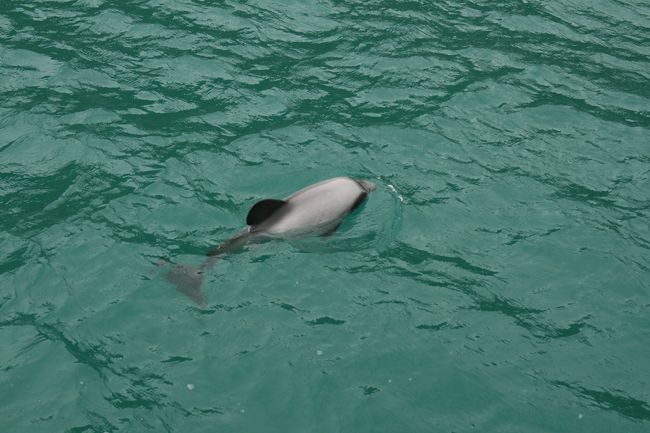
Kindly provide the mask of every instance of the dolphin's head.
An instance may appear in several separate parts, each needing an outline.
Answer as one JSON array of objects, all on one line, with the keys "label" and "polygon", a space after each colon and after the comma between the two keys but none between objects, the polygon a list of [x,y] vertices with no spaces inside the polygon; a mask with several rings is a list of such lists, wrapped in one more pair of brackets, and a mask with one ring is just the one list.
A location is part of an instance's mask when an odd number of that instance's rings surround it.
[{"label": "dolphin's head", "polygon": [[357,183],[368,192],[373,191],[376,189],[376,185],[373,183],[369,181],[363,180],[356,180]]}]

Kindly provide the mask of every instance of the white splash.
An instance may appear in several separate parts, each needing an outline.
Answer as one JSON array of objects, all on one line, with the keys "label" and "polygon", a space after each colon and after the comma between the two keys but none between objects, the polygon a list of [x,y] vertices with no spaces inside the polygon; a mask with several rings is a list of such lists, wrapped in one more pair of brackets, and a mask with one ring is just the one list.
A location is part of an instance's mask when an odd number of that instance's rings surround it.
[{"label": "white splash", "polygon": [[387,187],[391,192],[395,193],[399,200],[403,203],[404,201],[404,197],[400,194],[398,193],[396,189],[392,184],[388,184]]}]

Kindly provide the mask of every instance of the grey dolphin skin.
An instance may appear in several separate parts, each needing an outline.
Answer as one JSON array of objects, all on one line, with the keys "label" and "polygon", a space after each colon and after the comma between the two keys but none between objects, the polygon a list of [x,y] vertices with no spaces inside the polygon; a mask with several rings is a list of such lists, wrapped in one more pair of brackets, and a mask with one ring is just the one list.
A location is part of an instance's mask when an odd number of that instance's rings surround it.
[{"label": "grey dolphin skin", "polygon": [[205,305],[205,298],[201,288],[203,273],[214,265],[218,259],[229,253],[240,249],[249,243],[266,239],[292,239],[315,234],[325,239],[334,234],[345,216],[356,209],[366,199],[368,192],[375,190],[375,186],[372,182],[344,177],[336,177],[319,182],[301,189],[283,200],[267,199],[257,202],[250,210],[246,220],[247,226],[239,233],[207,252],[207,257],[198,268],[186,265],[175,265],[166,276],[167,280],[174,284],[178,290],[190,297],[199,306]]}]

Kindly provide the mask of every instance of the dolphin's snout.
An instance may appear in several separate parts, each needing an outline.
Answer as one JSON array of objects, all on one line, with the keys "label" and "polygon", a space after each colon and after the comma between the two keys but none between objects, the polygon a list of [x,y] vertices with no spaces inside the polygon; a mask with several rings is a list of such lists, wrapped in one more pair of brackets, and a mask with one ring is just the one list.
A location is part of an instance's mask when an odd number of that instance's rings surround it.
[{"label": "dolphin's snout", "polygon": [[376,185],[373,183],[369,181],[363,180],[357,180],[357,181],[367,192],[373,191],[376,189]]}]

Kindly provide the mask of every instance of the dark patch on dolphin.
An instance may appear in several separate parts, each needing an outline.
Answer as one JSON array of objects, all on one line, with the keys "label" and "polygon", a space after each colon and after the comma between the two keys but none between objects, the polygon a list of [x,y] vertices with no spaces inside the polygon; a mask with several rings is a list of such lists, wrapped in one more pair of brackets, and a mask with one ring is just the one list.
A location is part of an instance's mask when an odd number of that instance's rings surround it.
[{"label": "dark patch on dolphin", "polygon": [[204,306],[206,300],[201,288],[204,272],[209,269],[223,256],[241,249],[249,243],[268,239],[291,239],[315,234],[326,240],[335,233],[344,218],[364,202],[369,192],[374,190],[375,186],[372,182],[352,179],[348,177],[338,177],[325,180],[301,189],[283,200],[273,199],[265,199],[258,202],[250,209],[246,219],[247,226],[236,235],[208,251],[207,257],[198,268],[181,264],[174,265],[166,277],[178,290],[186,295],[198,306]]}]

